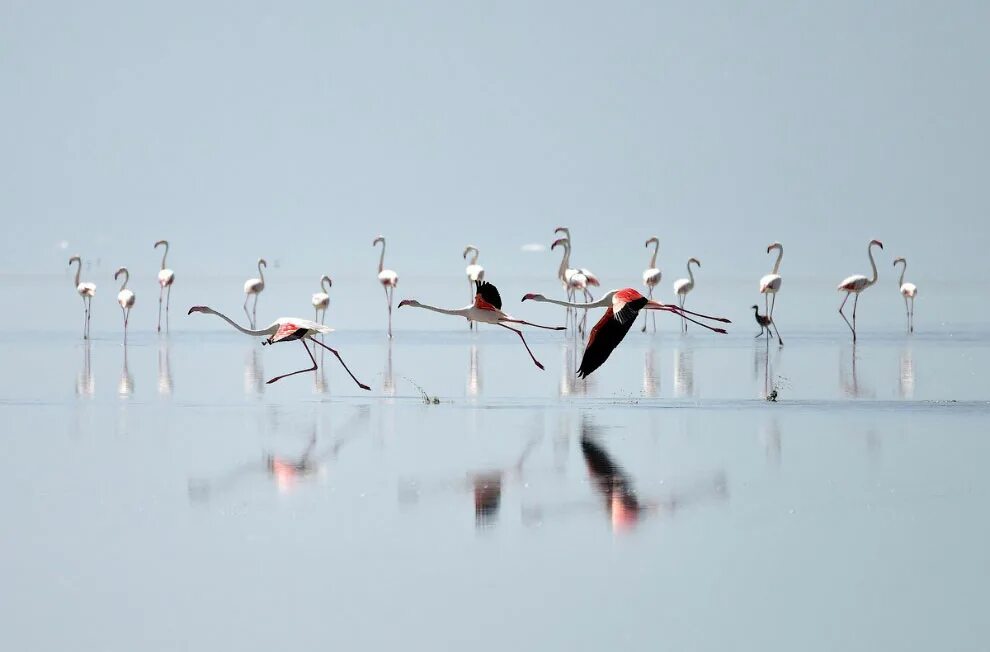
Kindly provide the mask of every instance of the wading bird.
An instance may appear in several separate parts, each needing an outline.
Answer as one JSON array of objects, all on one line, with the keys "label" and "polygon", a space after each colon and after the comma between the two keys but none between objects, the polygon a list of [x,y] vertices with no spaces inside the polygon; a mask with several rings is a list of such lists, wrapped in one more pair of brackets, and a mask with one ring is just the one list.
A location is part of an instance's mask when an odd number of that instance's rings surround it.
[{"label": "wading bird", "polygon": [[[600,286],[600,282],[597,276],[590,270],[586,268],[577,268],[577,271],[585,277],[588,286],[596,287]],[[573,244],[569,228],[565,227],[557,227],[554,234],[563,233],[568,242],[569,245]],[[587,292],[586,296],[589,300],[593,299],[592,293],[585,291]],[[570,253],[570,249],[568,249],[568,257]]]},{"label": "wading bird", "polygon": [[[778,250],[777,257],[771,272],[772,273],[762,276],[759,283],[760,292],[765,296],[765,313],[772,321],[775,302],[775,297],[782,284],[782,278],[778,273],[782,258],[783,252],[782,244],[778,242],[774,242],[767,247],[767,253],[774,249]],[[768,295],[773,295],[773,300],[768,304]]]},{"label": "wading bird", "polygon": [[114,274],[115,281],[123,273],[124,279],[117,297],[117,303],[121,306],[124,322],[124,343],[127,344],[127,331],[130,311],[135,303],[135,296],[133,292],[126,288],[129,278],[129,273],[126,267],[121,267]]},{"label": "wading bird", "polygon": [[[325,314],[329,304],[329,290],[332,286],[332,281],[328,275],[323,275],[320,280],[321,292],[312,294],[312,304],[315,310],[315,318],[320,324],[324,324],[325,320]],[[322,317],[319,315],[322,310]]]},{"label": "wading bird", "polygon": [[[772,336],[771,326],[774,324],[771,316],[765,314],[763,315],[759,314],[757,305],[753,305],[751,309],[754,309],[754,317],[761,330],[754,338],[759,338],[766,332],[768,338]],[[782,341],[779,335],[779,331],[777,331],[777,338],[780,345],[782,346]]]},{"label": "wading bird", "polygon": [[641,310],[659,310],[671,312],[717,333],[726,334],[725,329],[709,326],[686,315],[690,315],[723,323],[732,323],[728,319],[700,314],[681,308],[649,300],[633,288],[626,288],[608,292],[598,300],[590,303],[576,303],[553,300],[539,294],[526,294],[522,300],[531,300],[582,309],[601,307],[608,309],[592,330],[577,374],[580,378],[588,376],[604,363],[625,336]]},{"label": "wading bird", "polygon": [[476,283],[476,295],[472,304],[460,309],[446,309],[423,304],[413,298],[400,301],[399,308],[408,305],[444,314],[463,317],[472,321],[500,326],[516,333],[520,338],[536,366],[542,370],[544,366],[535,358],[520,330],[507,325],[511,323],[531,326],[549,330],[564,330],[566,327],[544,326],[513,318],[501,311],[502,301],[496,287],[488,282],[480,281]]},{"label": "wading bird", "polygon": [[[576,297],[577,292],[580,291],[586,301],[593,301],[593,296],[587,291],[588,281],[586,275],[576,269],[568,267],[571,247],[569,239],[565,237],[555,240],[551,246],[551,251],[558,246],[562,247],[564,251],[558,271],[558,278],[564,287],[566,295],[568,301],[573,301]],[[576,312],[568,308],[565,321],[569,321],[573,312],[575,327],[578,325]],[[585,320],[581,320],[580,329],[583,333]]]},{"label": "wading bird", "polygon": [[257,330],[243,328],[227,316],[207,306],[192,306],[186,314],[191,314],[195,312],[214,315],[222,319],[239,331],[247,335],[264,338],[263,345],[296,340],[300,341],[313,363],[312,367],[274,377],[266,382],[271,384],[281,379],[298,374],[317,370],[317,364],[310,349],[306,344],[307,339],[333,353],[350,376],[361,389],[370,390],[370,387],[360,382],[351,372],[342,359],[338,351],[324,344],[315,338],[316,335],[331,333],[333,329],[309,320],[291,317],[283,317],[278,319],[266,328]]},{"label": "wading bird", "polygon": [[[244,284],[245,301],[243,307],[245,313],[249,320],[251,328],[254,328],[256,324],[256,312],[258,297],[265,287],[265,283],[263,274],[262,267],[267,267],[267,263],[265,259],[259,257],[258,264],[259,277],[247,280]],[[253,294],[254,300],[251,313],[248,313],[247,305],[249,299]]]},{"label": "wading bird", "polygon": [[94,283],[80,281],[81,271],[81,260],[80,256],[76,255],[70,258],[68,264],[70,268],[74,262],[78,264],[75,276],[75,282],[76,290],[82,299],[84,304],[84,330],[83,335],[84,339],[89,339],[89,328],[91,312],[91,300],[95,294],[96,287]]},{"label": "wading bird", "polygon": [[[468,244],[463,253],[463,258],[467,259],[469,252],[473,253],[471,260],[465,270],[469,283],[469,299],[473,301],[474,293],[476,282],[484,280],[485,269],[477,263],[479,255],[479,250],[473,245]],[[474,329],[474,321],[469,321],[469,328]]]},{"label": "wading bird", "polygon": [[388,311],[388,338],[392,337],[391,319],[394,290],[398,282],[398,276],[396,272],[392,270],[384,268],[384,258],[386,245],[384,236],[380,235],[373,240],[373,247],[380,243],[382,247],[378,269],[378,280],[385,292]]},{"label": "wading bird", "polygon": [[[839,308],[839,313],[850,328],[853,338],[854,343],[857,337],[856,330],[856,312],[859,296],[862,291],[875,284],[878,278],[878,274],[876,265],[871,248],[875,245],[883,249],[883,245],[881,241],[874,239],[868,244],[868,254],[872,270],[872,278],[870,279],[862,275],[854,275],[846,278],[838,285],[837,290],[847,292]],[[851,324],[843,312],[843,308],[851,294],[855,294],[852,318]]]},{"label": "wading bird", "polygon": [[164,244],[165,249],[161,263],[161,267],[158,276],[158,282],[160,286],[160,290],[158,316],[158,324],[157,331],[161,332],[161,313],[163,294],[166,294],[167,287],[167,294],[165,298],[166,324],[168,330],[168,323],[170,296],[171,287],[174,281],[175,276],[173,270],[166,268],[166,259],[169,249],[169,244],[167,240],[160,240],[155,243],[154,248]]},{"label": "wading bird", "polygon": [[[651,243],[655,246],[650,261],[649,268],[644,271],[642,276],[644,284],[648,290],[648,298],[652,300],[654,289],[661,281],[662,277],[662,273],[656,266],[656,261],[658,254],[659,242],[657,237],[653,236],[645,242],[645,247],[649,247]],[[646,332],[647,328],[647,320],[644,312],[644,323],[642,328],[642,332]],[[654,312],[653,317],[653,331],[656,332],[656,321]]]},{"label": "wading bird", "polygon": [[892,264],[896,267],[897,263],[902,263],[903,265],[898,283],[900,292],[904,298],[908,324],[909,332],[913,333],[914,300],[917,293],[917,288],[914,283],[904,282],[904,277],[906,270],[906,259],[903,257],[897,257]]},{"label": "wading bird", "polygon": [[[691,266],[692,262],[700,268],[700,261],[693,257],[689,259],[687,264],[688,278],[683,278],[676,280],[673,284],[673,288],[675,295],[677,295],[680,307],[683,309],[687,294],[693,290],[695,283]],[[683,332],[687,332],[687,322],[682,319],[682,328]]]}]

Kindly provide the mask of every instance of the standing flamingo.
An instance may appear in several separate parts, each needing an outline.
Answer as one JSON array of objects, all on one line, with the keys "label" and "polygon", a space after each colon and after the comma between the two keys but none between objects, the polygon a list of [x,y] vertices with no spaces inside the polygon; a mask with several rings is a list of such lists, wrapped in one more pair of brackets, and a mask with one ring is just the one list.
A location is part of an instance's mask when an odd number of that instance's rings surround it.
[{"label": "standing flamingo", "polygon": [[[678,297],[680,307],[683,309],[687,294],[693,290],[695,283],[691,266],[692,262],[700,268],[701,264],[700,261],[693,257],[688,260],[687,264],[688,278],[682,278],[675,281],[673,285],[674,292]],[[682,319],[682,328],[683,332],[687,332],[687,322]]]},{"label": "standing flamingo", "polygon": [[384,268],[384,258],[386,245],[384,236],[380,235],[373,240],[373,247],[381,242],[382,247],[378,269],[378,280],[383,287],[385,292],[388,311],[388,337],[392,339],[392,333],[391,320],[394,289],[397,285],[398,281],[398,276],[396,272],[392,270]]},{"label": "standing flamingo", "polygon": [[165,250],[162,258],[161,267],[158,276],[158,280],[160,287],[158,318],[158,324],[157,331],[161,332],[161,314],[162,300],[167,288],[166,305],[166,326],[168,330],[169,319],[168,321],[171,285],[174,283],[174,274],[173,270],[166,268],[166,259],[169,249],[169,244],[167,240],[160,240],[155,243],[154,248],[164,244]]},{"label": "standing flamingo", "polygon": [[686,316],[690,315],[724,323],[732,323],[728,319],[695,313],[682,308],[649,300],[632,287],[607,292],[599,300],[584,304],[553,300],[539,294],[526,294],[522,299],[556,304],[568,307],[588,309],[598,307],[607,307],[606,312],[592,330],[577,375],[585,378],[603,364],[625,336],[641,310],[659,310],[671,312],[717,333],[726,334],[725,329],[709,326]]},{"label": "standing flamingo", "polygon": [[81,258],[77,255],[73,255],[69,260],[69,268],[74,262],[78,264],[75,279],[76,290],[82,299],[84,304],[84,331],[83,335],[84,339],[89,339],[89,328],[91,312],[91,300],[95,294],[96,287],[94,283],[80,281],[81,271]]},{"label": "standing flamingo", "polygon": [[[776,294],[779,290],[783,281],[779,273],[779,268],[781,263],[783,252],[782,244],[778,242],[774,242],[767,247],[767,253],[774,249],[778,250],[777,256],[771,273],[761,277],[759,285],[760,292],[765,295],[765,313],[772,321]],[[768,299],[771,294],[773,298],[767,306]]]},{"label": "standing flamingo", "polygon": [[564,330],[565,327],[544,326],[513,318],[501,310],[502,301],[495,286],[485,281],[477,281],[476,285],[477,291],[472,304],[460,309],[446,309],[423,304],[413,299],[402,300],[399,305],[400,308],[407,305],[425,309],[444,314],[463,317],[471,321],[498,325],[514,332],[520,337],[527,351],[538,368],[542,370],[544,366],[536,359],[529,347],[521,331],[506,324],[510,323],[527,325],[550,330]]},{"label": "standing flamingo", "polygon": [[[244,284],[244,292],[246,296],[243,308],[252,328],[254,328],[256,323],[256,312],[258,297],[265,287],[265,283],[263,274],[262,267],[267,267],[267,263],[265,259],[259,257],[257,265],[258,265],[259,277],[247,280]],[[252,312],[248,313],[247,305],[249,298],[253,295],[254,297]]]},{"label": "standing flamingo", "polygon": [[[578,270],[569,267],[571,245],[569,239],[565,237],[554,241],[551,246],[551,251],[558,246],[562,247],[564,251],[558,271],[558,277],[564,287],[568,301],[573,301],[576,297],[576,292],[581,291],[586,301],[590,301],[594,299],[587,290],[588,280],[585,274]],[[576,311],[573,311],[575,327],[577,327],[577,320]],[[567,316],[568,320],[572,313],[571,309],[567,309]],[[579,330],[583,331],[584,321],[583,319]]]},{"label": "standing flamingo", "polygon": [[[662,277],[662,273],[656,266],[656,261],[658,254],[659,242],[657,237],[653,236],[645,242],[645,247],[649,247],[652,243],[654,247],[650,262],[650,267],[644,271],[642,276],[644,284],[648,289],[648,298],[652,300],[654,289],[661,281]],[[647,328],[647,320],[644,312],[644,322],[642,332],[646,332]],[[653,329],[656,333],[656,321],[654,312],[653,317]]]},{"label": "standing flamingo", "polygon": [[347,372],[360,388],[370,391],[370,387],[358,381],[343,361],[338,351],[317,340],[315,335],[331,333],[334,329],[312,321],[293,317],[283,317],[278,319],[266,328],[257,330],[243,328],[227,316],[207,306],[192,306],[186,314],[199,313],[212,314],[218,316],[239,331],[250,336],[263,337],[268,336],[263,340],[262,345],[299,340],[313,363],[312,367],[274,377],[265,384],[270,384],[289,376],[316,370],[317,364],[310,349],[306,344],[306,339],[332,352]]},{"label": "standing flamingo", "polygon": [[[875,284],[878,278],[878,273],[872,251],[872,247],[875,245],[883,249],[883,245],[881,241],[874,239],[868,244],[868,255],[872,269],[872,280],[862,275],[854,275],[846,278],[838,285],[837,290],[846,292],[846,295],[839,307],[839,313],[850,328],[853,338],[853,343],[857,340],[856,329],[856,311],[858,302],[858,298],[861,292]],[[847,319],[843,312],[843,308],[851,294],[855,294],[852,323]]]},{"label": "standing flamingo", "polygon": [[904,283],[904,277],[906,270],[906,259],[903,257],[898,257],[892,262],[895,267],[898,263],[902,263],[903,265],[898,283],[900,292],[904,298],[907,316],[909,332],[913,333],[914,300],[917,293],[917,287],[911,282]]},{"label": "standing flamingo", "polygon": [[[469,281],[469,298],[472,302],[474,298],[474,290],[478,281],[483,281],[485,272],[484,268],[477,263],[479,251],[475,246],[470,244],[465,247],[463,258],[467,258],[469,252],[473,252],[470,262],[465,271]],[[474,329],[474,321],[469,321],[469,329]]]},{"label": "standing flamingo", "polygon": [[[590,270],[586,268],[577,268],[578,272],[584,275],[587,281],[588,286],[596,287],[600,286],[600,282],[597,276]],[[572,244],[572,239],[568,227],[557,227],[554,234],[563,233],[569,244]],[[593,300],[593,297],[589,291],[585,290],[585,296],[588,301]]]},{"label": "standing flamingo", "polygon": [[115,272],[114,277],[116,281],[121,274],[125,276],[117,297],[117,302],[121,307],[124,320],[124,343],[126,346],[127,340],[127,331],[130,311],[135,303],[135,296],[133,292],[126,288],[129,278],[129,273],[126,267],[121,267]]},{"label": "standing flamingo", "polygon": [[[329,290],[332,286],[332,281],[328,275],[323,275],[320,280],[321,292],[312,294],[312,304],[315,310],[315,319],[322,325],[325,321],[325,314],[329,304]],[[320,310],[323,314],[321,319]]]}]

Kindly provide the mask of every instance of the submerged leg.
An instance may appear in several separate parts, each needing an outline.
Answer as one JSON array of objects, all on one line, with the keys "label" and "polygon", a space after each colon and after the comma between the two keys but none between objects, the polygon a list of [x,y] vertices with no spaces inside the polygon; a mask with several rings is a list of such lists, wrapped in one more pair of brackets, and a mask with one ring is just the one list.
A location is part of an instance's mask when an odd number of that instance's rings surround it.
[{"label": "submerged leg", "polygon": [[506,325],[502,323],[499,323],[500,326],[514,332],[519,336],[531,358],[538,368],[542,370],[544,369],[544,366],[537,360],[528,346],[522,332],[516,329]]},{"label": "submerged leg", "polygon": [[[317,340],[313,340],[314,343],[328,350],[335,355],[343,367],[355,382],[363,389],[370,391],[370,387],[357,380],[357,379],[345,364],[337,350],[330,347]],[[315,359],[314,364],[315,366]]]},{"label": "submerged leg", "polygon": [[310,350],[303,339],[298,340],[302,343],[313,364],[312,368],[305,369],[281,375],[268,380],[266,384],[271,384],[283,378],[298,374],[317,370],[317,363]]}]

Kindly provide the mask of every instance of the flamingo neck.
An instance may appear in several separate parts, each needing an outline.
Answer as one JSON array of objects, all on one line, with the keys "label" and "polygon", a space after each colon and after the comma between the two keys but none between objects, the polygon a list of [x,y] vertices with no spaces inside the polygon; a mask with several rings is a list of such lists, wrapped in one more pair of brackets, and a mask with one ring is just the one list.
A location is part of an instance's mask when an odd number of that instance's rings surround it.
[{"label": "flamingo neck", "polygon": [[325,277],[321,279],[320,284],[321,288],[325,294],[329,294],[329,287],[326,286],[327,280]]},{"label": "flamingo neck", "polygon": [[163,255],[161,263],[161,268],[162,270],[166,269],[166,260],[169,249],[169,245],[167,241],[164,244],[165,249]]},{"label": "flamingo neck", "polygon": [[540,302],[544,302],[571,308],[576,308],[587,309],[601,307],[610,307],[612,303],[612,298],[615,292],[608,292],[599,299],[589,303],[581,303],[557,300],[544,297],[541,298],[535,297],[532,300]]},{"label": "flamingo neck", "polygon": [[899,261],[903,264],[898,283],[898,287],[903,286],[904,282],[904,278],[906,271],[906,261]]},{"label": "flamingo neck", "polygon": [[382,248],[378,268],[378,272],[381,273],[384,268],[384,260],[385,250],[386,244],[384,239],[381,240]]},{"label": "flamingo neck", "polygon": [[778,246],[778,254],[774,265],[772,270],[772,274],[778,274],[780,265],[782,260],[783,250],[782,246]]},{"label": "flamingo neck", "polygon": [[650,268],[656,268],[656,261],[658,254],[659,245],[658,241],[654,243],[654,251],[652,255],[650,264]]},{"label": "flamingo neck", "polygon": [[471,250],[473,253],[471,258],[469,264],[473,265],[477,264],[477,261],[479,256],[479,252],[477,249],[473,248]]},{"label": "flamingo neck", "polygon": [[416,307],[443,314],[463,317],[468,318],[471,307],[459,309],[446,309],[419,303],[416,303]]},{"label": "flamingo neck", "polygon": [[77,269],[75,275],[75,284],[77,288],[80,283],[81,273],[81,260],[74,260],[78,264]]},{"label": "flamingo neck", "polygon": [[694,285],[695,281],[692,270],[691,265],[692,260],[691,262],[690,259],[687,264],[687,270],[691,284]]},{"label": "flamingo neck", "polygon": [[558,273],[559,278],[563,281],[566,281],[566,272],[569,267],[570,246],[569,241],[565,241],[563,245],[564,252],[562,258]]},{"label": "flamingo neck", "polygon": [[218,316],[239,331],[247,335],[254,336],[263,336],[273,334],[277,331],[277,327],[273,325],[265,329],[253,330],[244,328],[225,315],[219,312],[207,307],[204,312]]},{"label": "flamingo neck", "polygon": [[258,264],[259,277],[262,283],[263,285],[264,283],[263,267],[260,260]]},{"label": "flamingo neck", "polygon": [[126,287],[129,280],[129,272],[125,269],[124,271],[123,269],[124,280],[120,288],[120,291],[122,291],[127,288]]},{"label": "flamingo neck", "polygon": [[874,257],[872,252],[872,248],[873,244],[871,243],[868,247],[868,255],[870,260],[872,271],[872,278],[869,282],[870,286],[871,285],[875,284],[878,279],[878,272]]}]

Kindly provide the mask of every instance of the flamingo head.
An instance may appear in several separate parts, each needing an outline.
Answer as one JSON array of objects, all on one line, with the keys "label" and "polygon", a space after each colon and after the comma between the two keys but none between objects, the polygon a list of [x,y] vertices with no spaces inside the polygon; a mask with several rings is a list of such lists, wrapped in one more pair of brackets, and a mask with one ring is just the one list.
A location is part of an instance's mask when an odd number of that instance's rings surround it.
[{"label": "flamingo head", "polygon": [[776,242],[776,241],[767,246],[767,253],[769,253],[772,249],[776,248],[782,250],[782,246],[780,242]]},{"label": "flamingo head", "polygon": [[559,238],[553,242],[551,246],[551,250],[555,249],[558,245],[563,246],[567,246],[568,242],[568,238]]},{"label": "flamingo head", "polygon": [[116,280],[121,274],[128,274],[128,271],[126,267],[121,267],[116,270],[116,271],[113,278]]},{"label": "flamingo head", "polygon": [[263,266],[267,268],[267,261],[263,258],[259,258],[258,263],[259,266]]},{"label": "flamingo head", "polygon": [[373,246],[375,246],[380,243],[384,244],[385,240],[384,236],[380,235],[373,240]]},{"label": "flamingo head", "polygon": [[658,244],[658,239],[656,236],[652,236],[646,241],[644,247],[648,247],[652,244]]},{"label": "flamingo head", "polygon": [[478,253],[478,249],[473,245],[470,245],[470,244],[465,247],[462,258],[466,259],[469,253],[469,252],[474,251],[472,252]]},{"label": "flamingo head", "polygon": [[569,228],[560,226],[555,229],[554,233],[563,233],[566,235],[565,236],[569,238]]},{"label": "flamingo head", "polygon": [[74,255],[69,259],[68,264],[70,267],[74,262],[78,262],[81,266],[81,259],[79,255]]},{"label": "flamingo head", "polygon": [[520,301],[533,300],[542,300],[546,298],[542,294],[530,293],[526,293]]},{"label": "flamingo head", "polygon": [[900,256],[895,258],[893,262],[893,266],[895,266],[899,263],[904,263],[906,266],[906,259]]},{"label": "flamingo head", "polygon": [[333,286],[332,285],[332,280],[329,276],[325,275],[321,277],[320,282],[321,287],[322,287],[324,280],[326,283],[328,288]]},{"label": "flamingo head", "polygon": [[698,266],[700,268],[701,264],[699,260],[693,257],[689,259],[688,264],[692,263],[692,262]]},{"label": "flamingo head", "polygon": [[205,306],[193,306],[188,310],[187,315],[193,314],[194,312],[199,313],[209,313],[209,308]]},{"label": "flamingo head", "polygon": [[883,249],[884,247],[882,242],[878,240],[875,239],[870,241],[870,246],[876,245]]},{"label": "flamingo head", "polygon": [[407,305],[411,306],[416,307],[420,306],[420,304],[417,300],[411,299],[403,299],[398,305],[399,309],[400,308]]},{"label": "flamingo head", "polygon": [[164,246],[168,247],[168,241],[166,240],[160,240],[156,242],[155,241],[154,248],[156,248],[161,245],[166,245]]}]

